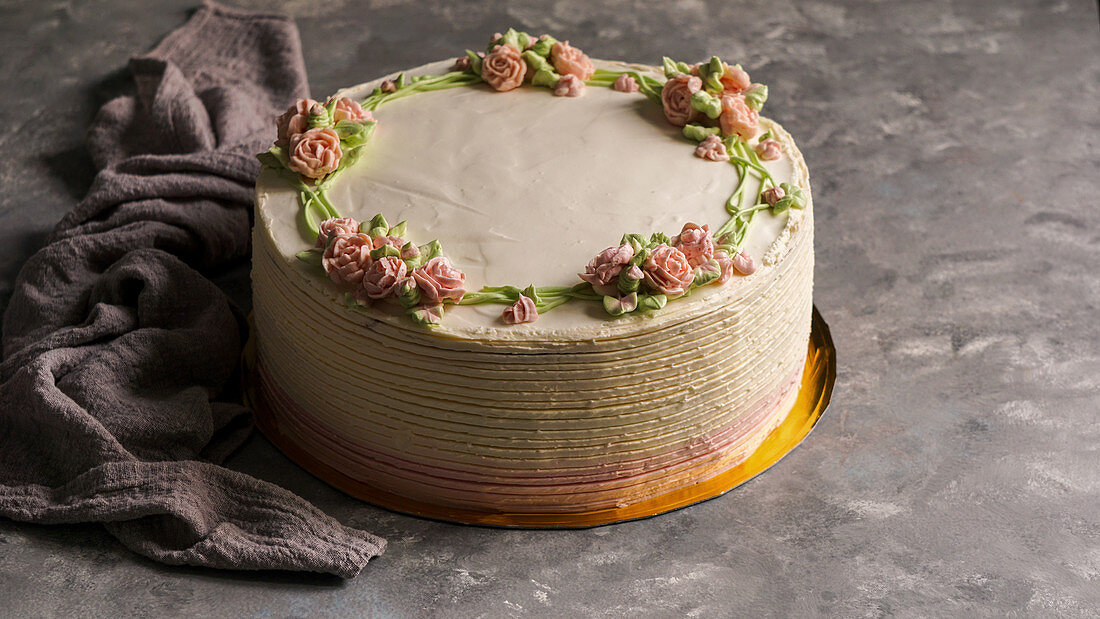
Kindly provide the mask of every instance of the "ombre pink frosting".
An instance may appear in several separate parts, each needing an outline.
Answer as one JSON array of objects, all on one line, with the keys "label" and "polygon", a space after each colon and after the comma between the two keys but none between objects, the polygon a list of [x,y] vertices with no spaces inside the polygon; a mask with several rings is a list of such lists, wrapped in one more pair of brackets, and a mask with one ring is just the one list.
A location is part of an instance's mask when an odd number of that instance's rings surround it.
[{"label": "ombre pink frosting", "polygon": [[702,82],[699,77],[681,74],[666,81],[661,93],[661,98],[664,114],[669,123],[681,127],[698,118],[702,114],[691,105],[691,98],[692,94],[702,89]]},{"label": "ombre pink frosting", "polygon": [[361,122],[374,120],[373,116],[371,112],[363,109],[357,101],[346,97],[342,97],[336,101],[333,113],[334,122],[345,120],[356,122]]},{"label": "ombre pink frosting", "polygon": [[762,160],[770,161],[779,159],[781,155],[781,146],[776,140],[768,138],[762,141],[755,146],[755,151]]},{"label": "ombre pink frosting", "polygon": [[512,90],[521,85],[526,74],[527,66],[518,49],[511,45],[498,45],[483,59],[481,78],[496,91],[503,92]]},{"label": "ombre pink frosting", "polygon": [[570,74],[566,74],[561,77],[556,84],[553,90],[553,96],[579,97],[584,93],[585,83],[574,75]]},{"label": "ombre pink frosting", "polygon": [[707,225],[699,226],[693,223],[686,223],[683,227],[681,233],[672,239],[672,246],[683,253],[692,269],[710,261],[714,255],[714,244]]},{"label": "ombre pink frosting", "polygon": [[678,249],[662,243],[652,250],[650,256],[643,265],[645,283],[651,290],[665,295],[671,298],[675,298],[683,295],[694,280],[694,272],[686,256]]},{"label": "ombre pink frosting", "polygon": [[370,256],[372,242],[368,235],[361,233],[337,236],[327,247],[323,255],[322,264],[325,271],[334,282],[344,284],[358,284],[362,283],[365,273],[371,266],[373,261]]},{"label": "ombre pink frosting", "polygon": [[359,230],[360,222],[352,218],[331,218],[321,222],[318,227],[319,231],[316,247],[325,247],[330,239],[342,235],[349,235],[357,233]]},{"label": "ombre pink frosting", "polygon": [[724,161],[729,162],[729,155],[724,143],[717,135],[709,135],[698,145],[695,151],[695,156],[711,161],[720,162]]},{"label": "ombre pink frosting", "polygon": [[634,248],[627,243],[619,246],[606,248],[596,256],[588,263],[585,273],[578,275],[581,279],[591,284],[598,293],[609,296],[616,296],[618,292],[615,282],[621,272],[634,256]]},{"label": "ombre pink frosting", "polygon": [[759,118],[759,113],[748,106],[742,94],[726,94],[721,97],[722,111],[719,117],[719,123],[723,136],[736,135],[746,140],[750,139],[756,135]]},{"label": "ombre pink frosting", "polygon": [[582,81],[590,79],[595,72],[595,68],[589,57],[579,49],[571,46],[567,41],[555,43],[551,49],[549,58],[556,72],[562,75],[572,75]]},{"label": "ombre pink frosting", "polygon": [[440,303],[444,300],[460,301],[465,293],[465,276],[463,272],[454,267],[446,257],[436,256],[422,266],[413,271],[412,275],[420,289],[423,298],[433,303]]},{"label": "ombre pink frosting", "polygon": [[626,93],[633,93],[637,92],[641,89],[633,76],[623,73],[615,81],[612,86],[614,90]]},{"label": "ombre pink frosting", "polygon": [[275,144],[281,148],[287,149],[292,138],[306,131],[309,127],[308,123],[311,107],[317,103],[314,99],[298,99],[287,111],[276,119],[277,131],[277,139]]},{"label": "ombre pink frosting", "polygon": [[533,322],[538,319],[538,314],[535,302],[531,298],[521,294],[516,302],[506,308],[502,314],[502,320],[507,324],[517,324]]},{"label": "ombre pink frosting", "polygon": [[382,299],[392,295],[400,281],[406,276],[407,268],[404,262],[399,257],[387,256],[374,261],[363,277],[362,286],[367,297],[373,300]]},{"label": "ombre pink frosting", "polygon": [[288,168],[303,176],[314,179],[319,179],[334,171],[338,168],[342,155],[339,136],[334,130],[326,128],[314,128],[297,135],[291,140]]}]

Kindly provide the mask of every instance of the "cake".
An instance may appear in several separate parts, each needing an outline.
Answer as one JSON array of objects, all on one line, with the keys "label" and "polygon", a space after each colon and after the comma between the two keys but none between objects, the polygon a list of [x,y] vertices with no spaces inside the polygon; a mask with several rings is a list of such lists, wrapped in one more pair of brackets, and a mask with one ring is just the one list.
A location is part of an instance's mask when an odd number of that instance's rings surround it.
[{"label": "cake", "polygon": [[254,390],[259,424],[296,460],[349,492],[383,505],[427,514],[581,514],[620,509],[689,491],[742,463],[786,417],[799,391],[811,328],[813,255],[812,205],[806,165],[791,136],[777,123],[759,115],[768,90],[717,57],[692,65],[665,58],[662,68],[592,59],[566,42],[511,31],[493,36],[485,52],[430,64],[340,91],[325,101],[301,100],[278,120],[279,136],[257,181],[253,255]]}]

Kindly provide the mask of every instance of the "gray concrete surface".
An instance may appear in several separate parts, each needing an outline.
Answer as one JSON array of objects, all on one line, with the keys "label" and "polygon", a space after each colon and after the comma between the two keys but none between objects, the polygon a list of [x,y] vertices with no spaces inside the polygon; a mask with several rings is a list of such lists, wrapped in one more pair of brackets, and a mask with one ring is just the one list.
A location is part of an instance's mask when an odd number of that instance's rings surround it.
[{"label": "gray concrete surface", "polygon": [[[297,468],[257,435],[230,461],[233,467],[282,484],[341,520],[390,538],[390,550],[351,582],[293,574],[235,573],[165,567],[134,556],[96,526],[48,527],[0,521],[0,615],[543,616],[868,616],[1095,616],[1100,613],[1100,207],[1100,43],[1096,4],[1085,0],[726,2],[454,2],[294,0],[280,7],[298,18],[315,95],[389,71],[448,56],[510,25],[562,35],[597,56],[652,63],[663,54],[690,59],[714,52],[741,62],[772,90],[768,110],[798,138],[811,168],[817,212],[816,302],[833,330],[841,361],[833,405],[808,441],[772,470],[727,496],[655,519],[582,531],[509,531],[464,527],[396,515],[347,498]],[[120,67],[182,21],[195,1],[0,1],[0,304],[6,303],[17,268],[92,180],[82,136],[98,104],[126,83]],[[246,299],[241,269],[219,278]],[[242,0],[245,7],[277,4]]]}]

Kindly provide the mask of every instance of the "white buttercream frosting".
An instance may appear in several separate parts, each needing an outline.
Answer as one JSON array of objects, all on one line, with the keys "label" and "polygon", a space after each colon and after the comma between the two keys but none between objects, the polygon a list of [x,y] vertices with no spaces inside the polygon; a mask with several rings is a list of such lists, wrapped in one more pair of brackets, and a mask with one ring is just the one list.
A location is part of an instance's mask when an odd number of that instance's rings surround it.
[{"label": "white buttercream frosting", "polygon": [[[813,263],[812,206],[805,163],[789,135],[773,122],[761,119],[784,149],[780,160],[764,163],[776,180],[801,186],[808,206],[776,216],[759,212],[744,249],[761,267],[751,275],[701,289],[651,315],[612,319],[598,303],[571,302],[543,315],[534,323],[507,325],[500,320],[502,305],[449,307],[440,327],[429,332],[395,311],[347,308],[341,291],[293,258],[313,243],[299,228],[296,193],[267,170],[258,179],[254,259],[254,316],[259,358],[275,412],[305,448],[381,489],[426,501],[477,509],[571,511],[629,504],[716,474],[744,459],[789,410],[809,337]],[[738,182],[737,167],[693,157],[694,146],[664,121],[659,108],[641,96],[593,86],[580,98],[553,97],[547,89],[526,87],[502,94],[481,85],[413,95],[384,105],[375,112],[379,127],[363,158],[336,182],[329,195],[340,214],[366,220],[380,211],[391,222],[408,220],[407,237],[420,244],[437,237],[451,260],[466,272],[470,290],[486,285],[573,285],[590,258],[628,232],[677,234],[686,221],[718,228],[727,218],[724,205]],[[338,95],[362,99],[374,83],[343,90]],[[434,63],[409,73],[443,73],[450,63]],[[592,486],[568,485],[574,477],[602,480]],[[602,68],[639,69],[617,63],[597,62]]]}]

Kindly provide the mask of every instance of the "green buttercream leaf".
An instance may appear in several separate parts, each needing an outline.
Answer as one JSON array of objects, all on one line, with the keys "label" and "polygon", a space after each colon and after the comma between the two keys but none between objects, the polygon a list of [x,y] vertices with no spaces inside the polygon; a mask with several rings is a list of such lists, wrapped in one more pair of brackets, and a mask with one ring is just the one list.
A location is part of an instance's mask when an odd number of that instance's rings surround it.
[{"label": "green buttercream leaf", "polygon": [[399,90],[405,87],[408,81],[405,72],[401,72],[394,81],[396,88]]},{"label": "green buttercream leaf", "polygon": [[418,287],[415,281],[410,277],[408,277],[398,285],[396,293],[397,298],[401,305],[407,309],[412,308],[419,304],[421,295]]},{"label": "green buttercream leaf", "polygon": [[440,323],[444,313],[444,310],[442,305],[427,307],[417,307],[409,309],[407,312],[411,319],[420,326],[429,327],[434,327]]},{"label": "green buttercream leaf", "polygon": [[651,311],[656,311],[664,308],[667,303],[667,296],[662,294],[656,294],[654,295],[643,295],[639,303],[639,307],[644,310]]},{"label": "green buttercream leaf", "polygon": [[781,182],[779,186],[786,194],[771,207],[773,214],[778,214],[790,208],[798,209],[802,209],[806,207],[805,196],[802,190],[796,185]]},{"label": "green buttercream leaf", "polygon": [[671,241],[669,237],[665,234],[661,232],[656,232],[651,235],[650,239],[652,245],[656,245],[663,244],[670,245]]},{"label": "green buttercream leaf", "polygon": [[683,135],[689,139],[697,142],[701,142],[711,135],[718,135],[720,130],[716,127],[706,127],[696,124],[686,124],[683,129]]},{"label": "green buttercream leaf", "polygon": [[269,151],[268,152],[264,152],[257,155],[257,159],[261,162],[262,166],[277,169],[285,167],[283,163],[276,155]]},{"label": "green buttercream leaf", "polygon": [[[374,231],[372,230],[379,228],[383,228],[382,236],[389,230],[389,224],[381,213],[377,214],[370,220],[368,230]],[[371,233],[372,238],[377,235]]]},{"label": "green buttercream leaf", "polygon": [[629,268],[625,268],[620,271],[617,282],[617,288],[623,293],[637,292],[640,287],[641,280],[637,279],[633,279],[628,276]]},{"label": "green buttercream leaf", "polygon": [[716,261],[711,260],[709,264],[698,267],[694,271],[694,275],[693,286],[697,287],[707,285],[718,279],[721,274],[721,268]]},{"label": "green buttercream leaf", "polygon": [[666,56],[662,58],[662,65],[665,77],[671,79],[684,72],[680,70],[675,61]]},{"label": "green buttercream leaf", "polygon": [[768,87],[763,84],[756,84],[744,94],[746,105],[756,111],[760,111],[764,105],[768,97]]},{"label": "green buttercream leaf", "polygon": [[523,50],[527,48],[536,38],[525,32],[517,32],[517,47],[519,50]]},{"label": "green buttercream leaf", "polygon": [[469,71],[475,75],[481,75],[482,63],[483,59],[474,51],[467,49],[465,51],[466,55],[470,60],[470,67]]},{"label": "green buttercream leaf", "polygon": [[523,290],[522,294],[530,299],[537,304],[541,303],[543,299],[541,297],[537,288],[532,284]]},{"label": "green buttercream leaf", "polygon": [[426,263],[430,260],[441,255],[442,251],[441,245],[438,240],[434,240],[429,243],[420,246],[419,249],[422,262]]},{"label": "green buttercream leaf", "polygon": [[530,51],[532,51],[540,56],[545,57],[549,56],[550,53],[554,44],[558,42],[556,39],[547,35],[543,38],[541,37],[535,42]]},{"label": "green buttercream leaf", "polygon": [[705,114],[708,118],[715,119],[721,115],[722,108],[720,99],[703,90],[692,93],[691,100],[691,104],[693,108]]},{"label": "green buttercream leaf", "polygon": [[553,71],[553,67],[546,58],[536,53],[532,50],[523,52],[522,56],[528,67],[537,72],[541,70]]},{"label": "green buttercream leaf", "polygon": [[522,50],[524,46],[519,46],[519,33],[512,28],[509,28],[502,38],[498,42],[498,44],[505,45],[510,45],[520,50]]},{"label": "green buttercream leaf", "polygon": [[322,264],[323,251],[317,247],[299,252],[295,255],[297,259],[313,267],[321,268]]},{"label": "green buttercream leaf", "polygon": [[392,245],[385,244],[371,251],[370,255],[372,259],[377,260],[386,257],[400,257],[400,250]]},{"label": "green buttercream leaf", "polygon": [[393,226],[388,229],[388,235],[391,236],[402,237],[406,234],[407,226],[407,221],[404,220]]},{"label": "green buttercream leaf", "polygon": [[633,292],[620,298],[612,296],[604,296],[602,301],[605,311],[612,316],[619,316],[634,311],[638,306],[638,294]]},{"label": "green buttercream leaf", "polygon": [[369,141],[373,135],[377,125],[377,121],[367,121],[359,122],[347,120],[341,120],[335,124],[335,130],[340,138],[343,148],[356,148],[363,145]]},{"label": "green buttercream leaf", "polygon": [[549,69],[542,69],[535,72],[531,81],[532,85],[537,86],[541,86],[553,88],[561,78],[559,74]]}]

